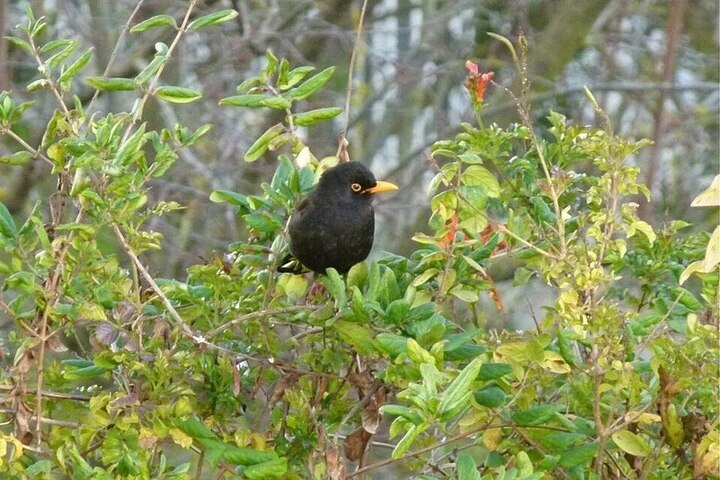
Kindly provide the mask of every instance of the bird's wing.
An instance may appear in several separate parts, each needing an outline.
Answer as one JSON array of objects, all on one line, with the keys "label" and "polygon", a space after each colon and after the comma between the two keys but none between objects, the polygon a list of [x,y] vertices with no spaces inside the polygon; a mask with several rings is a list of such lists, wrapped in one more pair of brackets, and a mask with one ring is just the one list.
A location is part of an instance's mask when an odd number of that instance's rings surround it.
[{"label": "bird's wing", "polygon": [[282,273],[303,274],[309,272],[310,270],[300,263],[299,260],[290,254],[287,254],[283,259],[281,263],[277,268],[278,272]]}]

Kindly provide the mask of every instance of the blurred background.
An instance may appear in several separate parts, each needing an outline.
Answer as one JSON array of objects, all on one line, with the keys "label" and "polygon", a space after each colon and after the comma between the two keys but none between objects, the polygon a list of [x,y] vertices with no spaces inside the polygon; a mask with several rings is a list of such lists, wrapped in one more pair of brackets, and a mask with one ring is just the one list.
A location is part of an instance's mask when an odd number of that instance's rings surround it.
[{"label": "blurred background", "polygon": [[[428,216],[426,186],[433,173],[426,154],[430,143],[455,135],[462,121],[473,122],[473,111],[463,86],[466,59],[476,62],[482,72],[494,71],[498,86],[491,86],[486,94],[484,120],[502,125],[520,121],[510,91],[519,93],[519,80],[508,48],[486,33],[495,32],[516,42],[519,33],[527,36],[531,110],[539,128],[550,108],[565,114],[573,124],[598,124],[582,86],[588,85],[608,114],[617,133],[634,139],[649,138],[655,142],[634,159],[654,194],[654,202],[641,205],[641,216],[655,226],[677,217],[694,223],[696,229],[708,230],[717,219],[716,209],[689,209],[689,205],[719,171],[720,50],[717,0],[484,0],[370,0],[358,60],[348,136],[351,158],[366,163],[379,177],[401,185],[401,191],[378,200],[376,250],[407,254],[414,249],[410,236],[425,229]],[[241,13],[234,21],[186,35],[164,75],[165,83],[202,90],[204,99],[187,105],[152,104],[145,110],[149,129],[171,128],[178,122],[193,129],[210,122],[214,128],[193,149],[184,151],[169,175],[152,183],[152,199],[177,200],[188,209],[157,220],[149,227],[165,233],[165,250],[143,256],[155,275],[183,278],[185,268],[246,235],[231,209],[207,200],[213,189],[227,189],[247,194],[258,193],[260,182],[269,180],[276,165],[273,152],[254,163],[245,163],[241,157],[253,140],[279,119],[267,111],[220,107],[217,100],[234,94],[237,84],[262,70],[267,48],[296,65],[337,66],[337,72],[325,92],[303,105],[306,109],[344,104],[348,67],[362,0],[200,0],[195,16],[230,7]],[[20,35],[14,26],[25,21],[23,9],[29,2],[36,15],[49,17],[48,38],[72,38],[95,49],[95,58],[84,75],[102,75],[131,12],[140,5],[133,24],[160,13],[182,18],[186,0],[120,0],[110,1],[51,0],[0,0],[0,29],[4,35]],[[18,100],[36,100],[20,132],[33,145],[39,145],[45,125],[56,105],[49,92],[26,93],[24,86],[38,76],[35,61],[4,39],[0,41],[0,90],[12,90]],[[41,161],[18,168],[0,164],[0,200],[18,217],[28,213],[36,199],[46,199],[55,187],[55,181]],[[170,42],[172,32],[155,29],[142,33],[126,34],[117,48],[109,77],[133,77],[153,58],[155,42]],[[342,116],[302,134],[318,158],[335,154]],[[100,113],[130,110],[133,94],[101,94]],[[19,147],[6,137],[0,137],[0,156],[17,151]],[[88,102],[94,91],[79,85],[82,102]]]}]

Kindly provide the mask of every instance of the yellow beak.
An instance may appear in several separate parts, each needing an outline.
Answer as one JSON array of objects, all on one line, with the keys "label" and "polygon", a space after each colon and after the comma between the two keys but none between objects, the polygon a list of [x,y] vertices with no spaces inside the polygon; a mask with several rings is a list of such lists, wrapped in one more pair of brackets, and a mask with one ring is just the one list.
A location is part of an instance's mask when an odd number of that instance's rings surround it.
[{"label": "yellow beak", "polygon": [[376,186],[366,190],[363,192],[366,193],[373,194],[382,192],[398,190],[398,186],[392,183],[383,181],[377,181]]}]

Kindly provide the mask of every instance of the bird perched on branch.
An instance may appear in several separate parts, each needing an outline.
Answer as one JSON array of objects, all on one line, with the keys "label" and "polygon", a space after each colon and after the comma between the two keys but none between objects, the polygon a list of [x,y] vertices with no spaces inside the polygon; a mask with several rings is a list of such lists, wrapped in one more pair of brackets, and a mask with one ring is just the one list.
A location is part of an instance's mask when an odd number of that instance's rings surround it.
[{"label": "bird perched on branch", "polygon": [[[396,190],[398,187],[392,183],[376,180],[372,172],[359,162],[346,162],[338,165],[324,172],[314,190],[298,204],[289,221],[290,248],[291,256],[286,257],[278,271],[282,272],[301,273],[303,267],[319,273],[324,273],[327,268],[333,267],[340,273],[345,273],[355,264],[364,260],[368,255],[372,247],[374,235],[374,210],[372,204],[373,197],[376,193]],[[293,256],[301,265],[291,260]]]}]

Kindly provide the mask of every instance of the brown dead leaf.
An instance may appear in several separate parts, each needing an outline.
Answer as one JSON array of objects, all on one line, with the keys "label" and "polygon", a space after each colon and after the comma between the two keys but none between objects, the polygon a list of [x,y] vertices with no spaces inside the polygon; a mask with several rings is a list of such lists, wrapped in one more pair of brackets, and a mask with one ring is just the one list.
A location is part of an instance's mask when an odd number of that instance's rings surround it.
[{"label": "brown dead leaf", "polygon": [[95,329],[95,333],[94,337],[100,344],[108,346],[114,344],[117,340],[119,336],[120,332],[112,323],[108,322],[102,322],[97,325]]},{"label": "brown dead leaf", "polygon": [[315,394],[313,400],[312,405],[315,406],[321,403],[324,397],[327,390],[328,384],[328,378],[324,376],[319,376],[321,377],[317,377],[316,382]]},{"label": "brown dead leaf", "polygon": [[345,465],[338,452],[337,449],[332,449],[325,452],[325,458],[327,467],[327,471],[328,475],[331,480],[344,480],[346,477],[346,472]]},{"label": "brown dead leaf", "polygon": [[361,416],[363,429],[367,431],[368,433],[373,434],[377,433],[378,428],[381,420],[381,416],[379,412],[379,407],[375,400],[375,397],[372,397],[363,410]]},{"label": "brown dead leaf", "polygon": [[233,374],[233,395],[238,396],[241,391],[241,386],[239,370],[237,364],[235,357],[231,357],[231,362]]},{"label": "brown dead leaf", "polygon": [[357,427],[351,434],[347,436],[344,442],[344,448],[345,456],[351,461],[355,462],[361,459],[364,454],[371,436],[372,435],[362,427]]},{"label": "brown dead leaf", "polygon": [[373,383],[373,379],[368,370],[363,370],[365,371],[354,373],[348,374],[347,377],[348,382],[359,391],[362,392],[367,390],[371,387]]},{"label": "brown dead leaf", "polygon": [[170,330],[168,323],[163,320],[159,319],[154,322],[153,327],[153,336],[157,338],[162,338],[166,345],[169,346],[170,342],[169,336]]},{"label": "brown dead leaf", "polygon": [[58,334],[54,334],[47,341],[46,345],[48,349],[54,352],[64,352],[69,350],[62,342]]},{"label": "brown dead leaf", "polygon": [[146,432],[142,431],[140,435],[139,440],[139,444],[142,449],[148,450],[154,447],[159,439],[157,436],[150,432]]},{"label": "brown dead leaf", "polygon": [[295,385],[301,376],[298,372],[287,372],[283,377],[276,385],[272,395],[269,401],[269,406],[272,407],[279,401],[281,400],[287,390]]},{"label": "brown dead leaf", "polygon": [[658,370],[659,375],[660,385],[662,389],[662,393],[668,397],[672,397],[679,393],[681,390],[674,378],[670,375],[664,367],[660,366]]},{"label": "brown dead leaf", "polygon": [[139,404],[139,396],[137,390],[133,389],[130,393],[115,400],[109,403],[111,406],[119,408],[131,406]]},{"label": "brown dead leaf", "polygon": [[15,364],[13,368],[13,374],[20,375],[25,375],[30,369],[33,365],[33,361],[35,357],[32,350],[27,350],[18,357],[16,354],[16,359]]},{"label": "brown dead leaf", "polygon": [[120,325],[128,325],[132,323],[134,319],[136,313],[136,309],[133,303],[125,300],[117,303],[112,310],[111,315]]},{"label": "brown dead leaf", "polygon": [[34,437],[31,431],[30,432],[29,422],[33,415],[31,410],[22,401],[17,403],[15,414],[15,437],[21,440],[23,444],[27,445],[31,444]]}]

